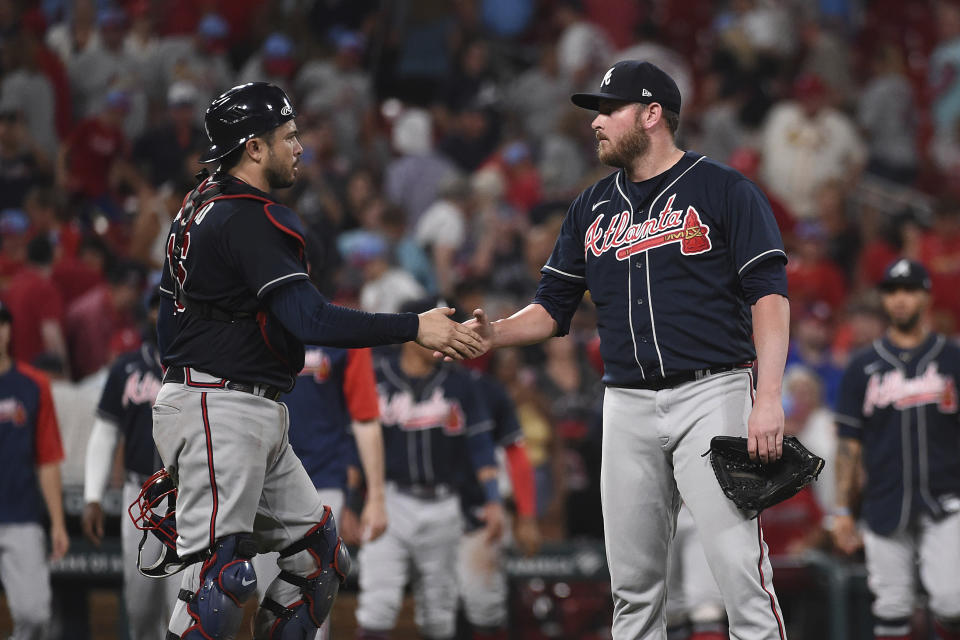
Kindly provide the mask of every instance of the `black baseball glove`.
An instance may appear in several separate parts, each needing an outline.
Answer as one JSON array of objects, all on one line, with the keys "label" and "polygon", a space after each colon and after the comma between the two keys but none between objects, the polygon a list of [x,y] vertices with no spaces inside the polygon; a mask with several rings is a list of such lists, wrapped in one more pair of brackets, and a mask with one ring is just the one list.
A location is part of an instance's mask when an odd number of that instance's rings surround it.
[{"label": "black baseball glove", "polygon": [[764,509],[791,497],[816,478],[824,466],[824,460],[810,452],[793,436],[783,437],[782,457],[776,461],[764,464],[750,459],[747,448],[747,438],[726,436],[712,437],[709,453],[713,469],[724,494],[742,510],[755,512],[754,516]]}]

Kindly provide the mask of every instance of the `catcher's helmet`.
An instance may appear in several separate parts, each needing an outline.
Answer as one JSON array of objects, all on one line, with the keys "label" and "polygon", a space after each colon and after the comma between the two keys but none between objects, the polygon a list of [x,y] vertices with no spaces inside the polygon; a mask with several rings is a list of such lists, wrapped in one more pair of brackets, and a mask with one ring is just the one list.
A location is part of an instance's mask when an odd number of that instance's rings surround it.
[{"label": "catcher's helmet", "polygon": [[[175,517],[177,490],[174,481],[165,469],[159,469],[143,485],[137,497],[128,507],[128,513],[136,528],[143,531],[138,553],[137,564],[139,571],[147,577],[163,577],[176,573],[198,559],[194,557],[181,558],[177,553],[176,546],[177,534]],[[147,565],[143,557],[144,547],[150,532],[162,543],[160,556],[151,564]]]},{"label": "catcher's helmet", "polygon": [[296,113],[289,99],[283,90],[272,84],[264,82],[253,82],[234,87],[225,92],[213,101],[206,112],[204,124],[211,146],[200,159],[201,164],[219,160],[255,136],[263,134],[294,118]]}]

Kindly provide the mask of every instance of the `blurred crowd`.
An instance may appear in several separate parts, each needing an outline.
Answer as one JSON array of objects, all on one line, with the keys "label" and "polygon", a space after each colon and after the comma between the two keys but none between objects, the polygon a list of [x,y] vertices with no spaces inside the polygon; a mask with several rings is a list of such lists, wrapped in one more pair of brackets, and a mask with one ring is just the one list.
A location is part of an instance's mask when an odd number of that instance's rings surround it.
[{"label": "blurred crowd", "polygon": [[[830,414],[842,369],[852,351],[878,337],[885,326],[874,288],[886,265],[898,255],[921,260],[933,274],[933,326],[951,336],[960,331],[960,7],[944,0],[726,0],[394,0],[0,0],[0,295],[14,317],[13,354],[78,386],[141,341],[146,296],[156,284],[170,222],[192,186],[204,144],[203,113],[212,98],[237,83],[266,79],[284,88],[294,100],[304,150],[298,184],[278,196],[296,210],[308,227],[311,277],[325,296],[369,311],[396,311],[407,300],[433,294],[467,312],[481,305],[494,318],[529,301],[573,195],[609,170],[597,163],[589,114],[570,105],[572,91],[593,90],[613,61],[630,58],[651,60],[675,77],[683,96],[679,144],[731,165],[762,186],[774,207],[786,245],[793,329],[784,395],[788,430],[828,457],[835,438]],[[471,365],[494,372],[513,393],[537,479],[537,506],[546,538],[602,537],[598,487],[601,385],[595,323],[588,295],[569,335],[534,348],[499,351]],[[815,529],[831,503],[832,479],[824,477],[802,518],[812,530],[785,527],[783,552],[826,542]],[[775,547],[774,518],[764,524]]]}]

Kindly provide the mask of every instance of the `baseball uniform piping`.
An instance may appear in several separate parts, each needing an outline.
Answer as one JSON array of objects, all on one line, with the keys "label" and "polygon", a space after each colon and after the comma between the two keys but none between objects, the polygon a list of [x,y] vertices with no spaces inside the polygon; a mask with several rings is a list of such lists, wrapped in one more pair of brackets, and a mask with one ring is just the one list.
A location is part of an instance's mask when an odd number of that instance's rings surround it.
[{"label": "baseball uniform piping", "polygon": [[[656,351],[660,367],[661,375],[666,377],[663,359],[657,338],[653,307],[652,292],[650,282],[650,263],[649,258],[650,252],[646,251],[644,256],[646,265],[647,304],[649,311],[654,346]],[[658,200],[685,175],[707,156],[701,156],[697,160],[686,169],[656,196],[647,209],[647,220],[649,221],[652,213]],[[633,222],[631,213],[631,224]]]},{"label": "baseball uniform piping", "polygon": [[738,269],[738,275],[741,275],[744,270],[750,265],[764,256],[773,253],[778,253],[782,255],[786,256],[785,252],[779,249],[771,249],[761,253],[747,261],[745,264]]},{"label": "baseball uniform piping", "polygon": [[776,602],[772,593],[766,588],[762,565],[764,557],[761,519],[758,514],[757,521],[758,540],[760,551],[760,557],[757,565],[761,583],[761,587],[768,597],[770,602],[771,610],[777,622],[780,640],[786,640],[782,621],[779,613],[777,610]]},{"label": "baseball uniform piping", "polygon": [[547,269],[549,270],[565,276],[583,280],[585,277],[565,272],[550,266],[551,265],[544,265],[543,269]]},{"label": "baseball uniform piping", "polygon": [[[922,405],[915,408],[917,413],[918,423],[919,470],[920,490],[921,495],[928,506],[935,514],[940,512],[939,503],[931,496],[929,488],[929,462],[926,413]],[[917,367],[917,376],[921,375],[940,352],[945,344],[945,339],[940,335],[930,349],[919,361]]]},{"label": "baseball uniform piping", "polygon": [[[910,426],[907,411],[902,411],[901,416],[901,450],[903,466],[903,478],[904,488],[901,505],[901,511],[899,520],[896,530],[901,531],[905,528],[909,519],[910,506],[913,489],[912,484],[912,478]],[[874,348],[881,357],[905,376],[905,371],[900,361],[886,349],[881,340],[874,340]]]},{"label": "baseball uniform piping", "polygon": [[285,279],[294,277],[299,276],[305,276],[309,278],[308,274],[304,272],[297,272],[289,274],[274,279],[266,283],[259,289],[257,293],[257,297],[259,298],[263,291],[268,287],[276,283]]},{"label": "baseball uniform piping", "polygon": [[[628,320],[628,325],[632,342],[634,359],[640,369],[641,377],[645,380],[646,376],[642,365],[639,360],[637,352],[637,345],[632,316],[632,309],[633,305],[632,294],[632,271],[630,261],[625,261],[628,277],[627,298]],[[633,225],[634,209],[632,203],[621,188],[619,183],[619,179],[621,172],[617,172],[615,179],[615,185],[618,191],[630,208],[630,221]]]},{"label": "baseball uniform piping", "polygon": [[212,509],[209,532],[209,539],[211,547],[215,543],[216,539],[215,534],[215,525],[218,509],[218,494],[216,484],[212,446],[212,437],[210,427],[207,405],[207,391],[201,394],[201,405],[206,444],[209,477],[211,485],[212,499]]}]

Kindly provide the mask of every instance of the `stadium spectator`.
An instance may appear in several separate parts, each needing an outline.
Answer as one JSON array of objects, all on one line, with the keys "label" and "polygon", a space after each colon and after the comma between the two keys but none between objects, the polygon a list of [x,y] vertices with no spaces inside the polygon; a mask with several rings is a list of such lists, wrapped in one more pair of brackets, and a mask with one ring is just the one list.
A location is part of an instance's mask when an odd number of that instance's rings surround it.
[{"label": "stadium spectator", "polygon": [[762,153],[761,176],[770,190],[784,201],[798,219],[810,219],[816,215],[814,193],[825,180],[839,178],[849,182],[855,181],[866,160],[866,150],[852,120],[842,112],[829,105],[828,89],[819,77],[805,74],[797,79],[793,87],[794,99],[782,102],[773,108],[763,129],[761,149]]},{"label": "stadium spectator", "polygon": [[[80,380],[98,371],[110,362],[111,348],[115,340],[123,340],[125,334],[138,335],[136,312],[139,308],[144,284],[144,274],[141,266],[130,263],[119,263],[113,267],[107,275],[107,282],[92,289],[74,301],[67,310],[65,322],[67,339],[69,345],[71,368],[74,380]],[[134,349],[137,345],[116,343]]]},{"label": "stadium spectator", "polygon": [[1,295],[11,314],[19,319],[13,328],[10,351],[21,362],[30,363],[43,354],[50,354],[59,358],[65,364],[69,362],[64,329],[64,304],[60,293],[51,278],[53,258],[53,247],[46,236],[36,236],[27,244],[27,264],[12,277]]}]

